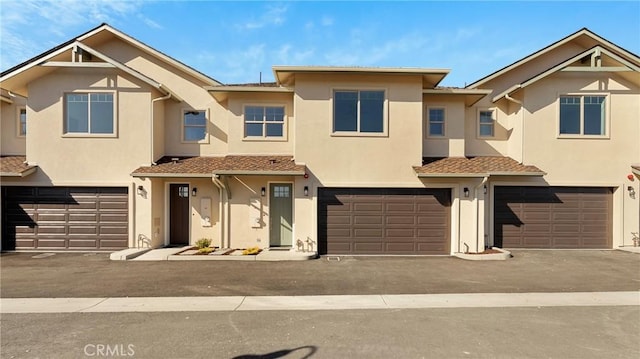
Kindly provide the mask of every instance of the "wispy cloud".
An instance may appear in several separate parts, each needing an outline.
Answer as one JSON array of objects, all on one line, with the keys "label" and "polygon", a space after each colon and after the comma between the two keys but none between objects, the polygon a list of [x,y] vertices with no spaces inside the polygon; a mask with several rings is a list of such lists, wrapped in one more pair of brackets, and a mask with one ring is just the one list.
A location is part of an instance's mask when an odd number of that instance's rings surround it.
[{"label": "wispy cloud", "polygon": [[268,4],[264,12],[258,16],[251,19],[245,22],[239,23],[237,26],[238,28],[248,30],[253,30],[262,28],[270,25],[274,25],[276,26],[281,25],[285,22],[286,18],[285,16],[288,9],[288,5],[284,4]]},{"label": "wispy cloud", "polygon": [[141,9],[147,2],[140,0],[123,0],[107,1],[93,0],[79,1],[63,0],[53,1],[49,0],[39,1],[11,1],[2,1],[2,10],[0,14],[0,44],[2,51],[0,58],[0,68],[5,69],[29,58],[98,24],[104,22],[112,23],[131,16],[137,17],[149,27],[158,28],[159,24],[143,15]]}]

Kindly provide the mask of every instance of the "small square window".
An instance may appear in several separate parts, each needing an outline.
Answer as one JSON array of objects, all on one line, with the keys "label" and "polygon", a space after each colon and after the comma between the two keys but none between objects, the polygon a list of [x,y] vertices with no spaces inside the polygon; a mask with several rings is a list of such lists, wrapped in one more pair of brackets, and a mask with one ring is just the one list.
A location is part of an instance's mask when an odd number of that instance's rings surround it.
[{"label": "small square window", "polygon": [[189,110],[183,112],[183,141],[188,142],[196,142],[204,140],[206,138],[207,120],[206,115],[206,111],[200,110]]},{"label": "small square window", "polygon": [[494,116],[495,110],[480,110],[479,113],[479,126],[478,133],[479,137],[494,137],[495,131],[495,121]]},{"label": "small square window", "polygon": [[428,120],[428,136],[441,137],[445,135],[445,108],[429,108],[427,112]]}]

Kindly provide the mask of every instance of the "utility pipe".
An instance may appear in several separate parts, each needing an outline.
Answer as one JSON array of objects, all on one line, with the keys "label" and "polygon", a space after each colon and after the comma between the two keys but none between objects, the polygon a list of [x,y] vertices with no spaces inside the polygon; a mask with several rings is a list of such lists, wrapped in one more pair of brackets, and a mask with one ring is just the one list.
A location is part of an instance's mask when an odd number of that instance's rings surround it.
[{"label": "utility pipe", "polygon": [[220,234],[221,248],[224,248],[225,238],[224,221],[225,217],[223,213],[224,208],[223,203],[223,196],[225,195],[225,191],[224,184],[218,179],[218,175],[213,175],[212,181],[219,191],[219,196],[218,207],[219,205],[218,214],[218,221],[220,229]]},{"label": "utility pipe", "polygon": [[[485,176],[478,186],[477,185],[474,189],[475,198],[474,199],[476,202],[476,249],[478,252],[480,248],[479,243],[480,245],[480,235],[479,214],[479,198],[478,191],[481,187],[482,186],[486,184],[488,180],[488,176]],[[483,240],[484,238],[484,232],[483,234]],[[483,249],[484,251],[484,247],[483,245]]]},{"label": "utility pipe", "polygon": [[170,92],[169,94],[165,95],[165,96],[153,99],[152,99],[151,103],[150,118],[150,163],[153,165],[158,164],[154,162],[154,106],[155,102],[159,101],[163,101],[168,99],[172,96]]}]

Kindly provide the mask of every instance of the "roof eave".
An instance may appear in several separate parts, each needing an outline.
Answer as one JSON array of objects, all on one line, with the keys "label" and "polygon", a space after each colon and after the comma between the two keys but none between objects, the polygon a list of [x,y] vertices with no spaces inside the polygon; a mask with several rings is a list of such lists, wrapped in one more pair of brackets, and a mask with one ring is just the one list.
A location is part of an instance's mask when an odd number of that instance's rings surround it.
[{"label": "roof eave", "polygon": [[132,177],[139,178],[168,178],[172,177],[185,178],[209,178],[213,177],[213,173],[154,173],[143,173],[139,172],[137,173],[135,172],[130,174]]},{"label": "roof eave", "polygon": [[37,167],[32,167],[25,170],[18,172],[0,172],[0,177],[25,177],[30,175],[37,171]]},{"label": "roof eave", "polygon": [[218,170],[213,172],[214,175],[247,175],[270,176],[304,176],[307,172],[303,170],[299,171],[261,171],[239,170]]}]

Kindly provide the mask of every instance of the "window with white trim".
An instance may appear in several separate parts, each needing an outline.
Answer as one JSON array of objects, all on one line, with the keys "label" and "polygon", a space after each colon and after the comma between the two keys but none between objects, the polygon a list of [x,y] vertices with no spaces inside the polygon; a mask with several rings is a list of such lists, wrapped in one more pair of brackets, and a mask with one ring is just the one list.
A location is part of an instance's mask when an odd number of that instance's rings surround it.
[{"label": "window with white trim", "polygon": [[244,133],[246,138],[280,138],[284,137],[285,131],[285,110],[284,106],[256,106],[252,105],[244,107]]},{"label": "window with white trim", "polygon": [[385,103],[385,91],[381,90],[336,90],[334,93],[334,116],[333,133],[347,132],[351,132],[367,134],[384,133],[385,129],[384,107]]},{"label": "window with white trim", "polygon": [[202,110],[183,110],[183,141],[188,142],[196,142],[204,140],[206,138],[207,130],[207,124],[206,111]]},{"label": "window with white trim", "polygon": [[478,137],[494,137],[495,133],[495,110],[480,110],[478,113]]},{"label": "window with white trim", "polygon": [[428,128],[427,132],[428,136],[439,137],[445,136],[445,109],[441,107],[429,107],[427,110],[427,116]]},{"label": "window with white trim", "polygon": [[600,95],[570,95],[566,96],[560,96],[559,101],[560,105],[559,114],[559,135],[573,135],[602,136],[606,135],[606,96]]},{"label": "window with white trim", "polygon": [[114,97],[113,93],[67,93],[65,96],[65,115],[64,134],[114,134],[115,127],[114,114]]},{"label": "window with white trim", "polygon": [[26,136],[27,127],[26,118],[26,108],[22,107],[18,109],[18,117],[17,130],[18,128],[17,134],[20,138]]}]

